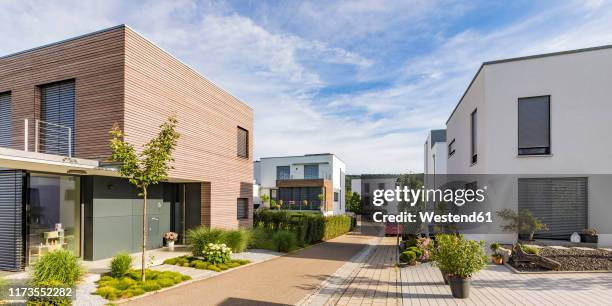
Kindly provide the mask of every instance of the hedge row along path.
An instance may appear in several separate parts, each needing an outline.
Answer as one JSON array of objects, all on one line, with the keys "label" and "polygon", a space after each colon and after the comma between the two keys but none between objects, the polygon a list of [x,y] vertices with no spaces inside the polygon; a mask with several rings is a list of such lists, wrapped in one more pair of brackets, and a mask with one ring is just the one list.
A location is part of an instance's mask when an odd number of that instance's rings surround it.
[{"label": "hedge row along path", "polygon": [[293,305],[316,290],[317,286],[325,280],[361,250],[381,231],[378,226],[363,225],[360,232],[353,232],[272,260],[231,271],[224,274],[132,301],[128,305],[272,305],[276,304],[285,305]]}]

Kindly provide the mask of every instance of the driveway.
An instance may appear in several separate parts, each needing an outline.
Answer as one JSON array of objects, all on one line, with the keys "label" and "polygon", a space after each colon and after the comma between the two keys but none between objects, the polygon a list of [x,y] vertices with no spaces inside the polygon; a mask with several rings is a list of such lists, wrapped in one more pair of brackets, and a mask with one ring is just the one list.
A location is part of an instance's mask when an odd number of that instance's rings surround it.
[{"label": "driveway", "polygon": [[359,233],[351,233],[266,262],[242,268],[214,277],[131,301],[129,305],[293,305],[316,289],[319,284],[333,274],[371,241],[380,228],[373,226],[363,226],[363,231]]}]

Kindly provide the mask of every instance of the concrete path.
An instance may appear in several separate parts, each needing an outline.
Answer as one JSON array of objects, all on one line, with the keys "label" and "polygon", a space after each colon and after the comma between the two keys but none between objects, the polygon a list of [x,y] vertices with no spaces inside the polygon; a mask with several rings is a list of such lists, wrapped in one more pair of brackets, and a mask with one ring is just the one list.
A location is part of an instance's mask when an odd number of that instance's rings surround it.
[{"label": "concrete path", "polygon": [[318,288],[319,284],[327,279],[374,239],[380,228],[372,226],[363,226],[363,233],[351,233],[291,254],[200,281],[129,302],[130,305],[278,305],[293,305]]}]

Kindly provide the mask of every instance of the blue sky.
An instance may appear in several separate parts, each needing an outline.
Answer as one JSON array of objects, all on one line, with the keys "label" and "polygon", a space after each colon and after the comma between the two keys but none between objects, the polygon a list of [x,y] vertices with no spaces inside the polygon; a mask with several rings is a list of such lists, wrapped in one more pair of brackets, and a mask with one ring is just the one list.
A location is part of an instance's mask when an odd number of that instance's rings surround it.
[{"label": "blue sky", "polygon": [[382,1],[370,0],[338,1],[200,1],[186,0],[162,1],[126,1],[116,0],[94,1],[29,1],[7,0],[0,2],[0,35],[4,43],[0,45],[0,54],[6,54],[123,23],[127,24],[251,106],[255,112],[255,157],[328,152],[336,153],[346,162],[349,173],[396,173],[423,170],[423,145],[428,129],[441,128],[482,61],[608,44],[612,44],[612,2],[594,1]]}]

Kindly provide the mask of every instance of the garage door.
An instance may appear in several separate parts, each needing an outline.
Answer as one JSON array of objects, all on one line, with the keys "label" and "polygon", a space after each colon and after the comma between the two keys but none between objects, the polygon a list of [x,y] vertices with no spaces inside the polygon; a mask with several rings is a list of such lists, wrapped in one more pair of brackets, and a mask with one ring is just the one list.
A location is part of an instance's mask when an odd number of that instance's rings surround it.
[{"label": "garage door", "polygon": [[569,178],[523,178],[518,180],[518,204],[519,210],[526,209],[530,211],[544,223],[549,226],[549,231],[536,232],[535,238],[546,239],[569,239],[573,232],[579,232],[587,227],[588,223],[587,215],[588,211],[587,178],[581,177],[573,177]]}]

